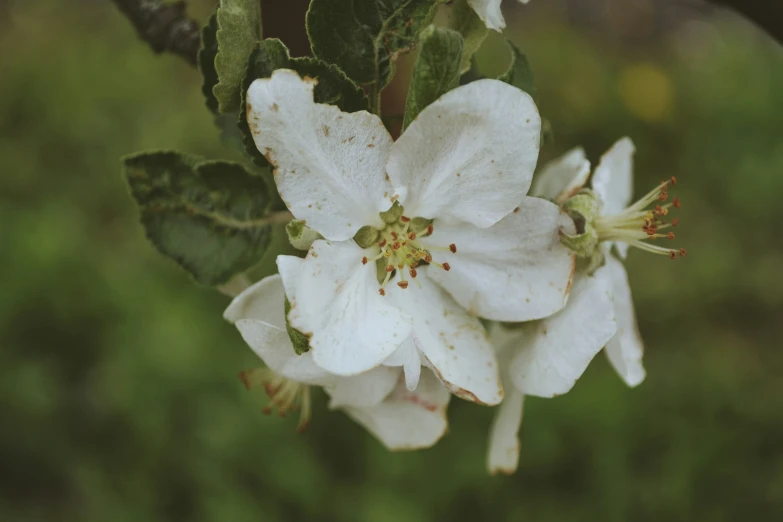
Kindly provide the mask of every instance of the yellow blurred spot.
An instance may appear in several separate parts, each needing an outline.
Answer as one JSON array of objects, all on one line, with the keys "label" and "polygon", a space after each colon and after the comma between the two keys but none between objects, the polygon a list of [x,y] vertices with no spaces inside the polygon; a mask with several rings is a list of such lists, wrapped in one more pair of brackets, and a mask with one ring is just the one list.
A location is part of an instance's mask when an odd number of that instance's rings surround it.
[{"label": "yellow blurred spot", "polygon": [[633,65],[626,68],[621,72],[619,80],[619,90],[622,101],[629,111],[639,119],[649,122],[656,122],[664,120],[669,116],[674,100],[674,89],[671,81],[662,69],[652,64],[641,63]]}]

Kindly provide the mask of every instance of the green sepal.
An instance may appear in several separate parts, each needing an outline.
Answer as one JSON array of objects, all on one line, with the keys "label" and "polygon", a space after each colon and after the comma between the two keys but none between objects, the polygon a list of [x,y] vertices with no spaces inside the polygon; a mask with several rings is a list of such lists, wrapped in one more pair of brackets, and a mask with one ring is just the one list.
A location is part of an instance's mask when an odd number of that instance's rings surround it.
[{"label": "green sepal", "polygon": [[563,209],[573,218],[578,218],[587,224],[592,224],[599,214],[601,209],[601,204],[593,192],[588,189],[582,189],[575,195],[569,198],[563,205]]},{"label": "green sepal", "polygon": [[445,0],[311,0],[307,16],[307,30],[314,56],[326,62],[336,64],[354,81],[361,84],[373,83],[381,87],[386,86],[394,74],[394,62],[400,54],[411,50],[421,29],[430,23],[434,17],[437,6]]},{"label": "green sepal", "polygon": [[580,258],[589,258],[595,255],[599,243],[597,231],[591,224],[584,224],[584,231],[573,235],[561,233],[560,237],[561,243],[570,249]]},{"label": "green sepal", "polygon": [[381,257],[375,261],[376,267],[376,275],[379,285],[383,284],[386,278],[387,274],[386,268],[388,264],[387,258]]},{"label": "green sepal", "polygon": [[468,4],[467,0],[455,0],[452,5],[450,16],[450,27],[462,35],[464,42],[462,56],[459,69],[460,74],[466,74],[471,68],[473,55],[478,51],[488,35],[489,31],[485,24],[479,17],[473,8]]},{"label": "green sepal", "polygon": [[285,45],[279,39],[265,39],[257,44],[250,56],[246,75],[243,81],[238,125],[247,154],[252,158],[253,162],[260,166],[267,166],[268,163],[256,146],[247,121],[246,93],[253,81],[260,78],[269,78],[276,69],[290,69],[296,71],[300,76],[313,78],[318,81],[314,89],[314,102],[335,105],[345,112],[353,112],[369,109],[369,104],[365,92],[353,82],[336,66],[311,57],[291,58]]},{"label": "green sepal", "polygon": [[215,286],[225,283],[235,275],[248,269],[261,259],[270,240],[270,226],[265,218],[268,208],[268,188],[263,179],[248,172],[239,164],[222,161],[206,161],[201,158],[168,151],[136,153],[122,159],[124,175],[141,212],[141,222],[149,239],[162,254],[174,260],[201,284]]},{"label": "green sepal", "polygon": [[292,220],[285,227],[290,244],[296,249],[305,251],[309,250],[313,242],[323,238],[319,233],[306,226],[306,222],[302,220]]},{"label": "green sepal", "polygon": [[364,248],[368,248],[377,242],[380,235],[379,231],[373,227],[367,225],[359,229],[353,238],[359,247]]},{"label": "green sepal", "polygon": [[256,44],[261,38],[261,13],[259,0],[221,0],[216,13],[217,29],[216,35],[217,45],[217,53],[214,59],[214,65],[218,80],[212,90],[214,97],[218,100],[219,111],[223,113],[237,111],[240,107],[242,82],[246,74],[248,59]]},{"label": "green sepal", "polygon": [[498,79],[520,89],[529,94],[532,98],[536,98],[536,92],[533,72],[529,62],[525,54],[511,41],[506,40],[511,54],[511,62],[507,71],[502,75]]},{"label": "green sepal", "polygon": [[386,211],[380,213],[380,216],[383,221],[388,224],[393,224],[397,222],[403,215],[404,209],[396,200],[391,207]]},{"label": "green sepal", "polygon": [[420,233],[429,227],[433,223],[433,219],[429,219],[420,217],[416,217],[411,220],[411,225],[409,229],[421,235],[426,235]]},{"label": "green sepal", "polygon": [[459,86],[460,74],[460,67],[463,51],[463,38],[459,33],[453,30],[430,25],[422,31],[419,37],[419,53],[416,60],[407,96],[403,128],[407,127],[423,109],[449,91]]},{"label": "green sepal", "polygon": [[291,326],[288,317],[291,307],[290,301],[285,297],[284,312],[286,320],[286,329],[296,354],[300,355],[309,351],[310,348],[309,343],[309,337]]}]

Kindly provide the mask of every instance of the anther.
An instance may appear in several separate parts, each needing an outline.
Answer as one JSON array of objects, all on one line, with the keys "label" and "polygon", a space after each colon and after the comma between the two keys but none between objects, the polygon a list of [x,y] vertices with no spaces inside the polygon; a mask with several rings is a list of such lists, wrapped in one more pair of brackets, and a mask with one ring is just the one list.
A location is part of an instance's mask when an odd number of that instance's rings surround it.
[{"label": "anther", "polygon": [[670,259],[675,259],[677,254],[674,250],[671,250],[669,254]]},{"label": "anther", "polygon": [[675,197],[672,203],[675,208],[681,208],[681,204],[678,198],[676,197]]},{"label": "anther", "polygon": [[405,289],[407,288],[409,284],[408,281],[399,281],[397,284],[400,288]]},{"label": "anther", "polygon": [[671,223],[673,227],[675,227],[679,224],[679,220],[678,218],[674,218]]},{"label": "anther", "polygon": [[426,255],[425,253],[424,260],[425,262],[430,263],[432,262],[432,257],[428,252]]},{"label": "anther", "polygon": [[408,234],[408,238],[411,240],[415,240],[417,236],[416,236],[415,232],[411,232]]},{"label": "anther", "polygon": [[386,244],[387,242],[385,238],[379,243],[379,247],[383,248]]},{"label": "anther", "polygon": [[400,221],[405,223],[410,222],[411,219],[410,218],[405,216],[401,216],[400,219]]},{"label": "anther", "polygon": [[392,244],[392,248],[395,250],[397,250],[401,248],[400,242],[396,241]]},{"label": "anther", "polygon": [[442,266],[445,271],[449,271],[451,267],[450,267],[449,263],[446,262],[445,264],[444,262]]},{"label": "anther", "polygon": [[674,176],[673,175],[670,179],[670,181],[672,185],[676,185],[677,182],[677,178]]},{"label": "anther", "polygon": [[675,238],[675,234],[673,232],[669,232],[667,236],[669,240],[674,240]]},{"label": "anther", "polygon": [[368,260],[368,259],[366,256],[362,258],[362,264],[365,265],[367,264]]},{"label": "anther", "polygon": [[658,196],[658,200],[662,202],[667,200],[668,198],[668,194],[666,191],[662,191],[660,195]]},{"label": "anther", "polygon": [[410,268],[409,273],[411,278],[416,278],[417,276],[417,272],[415,268]]},{"label": "anther", "polygon": [[432,234],[434,230],[434,226],[431,224],[429,224],[427,230],[428,234]]},{"label": "anther", "polygon": [[392,230],[391,235],[394,240],[396,240],[398,239],[398,235],[397,232],[393,231]]},{"label": "anther", "polygon": [[685,248],[681,248],[679,251],[679,253],[681,257],[685,257],[687,253]]},{"label": "anther", "polygon": [[381,296],[385,296],[385,290],[382,288],[379,289],[379,293]]},{"label": "anther", "polygon": [[453,243],[449,245],[449,249],[452,253],[456,253],[457,252],[457,248],[455,244],[453,244]]},{"label": "anther", "polygon": [[385,269],[386,272],[389,273],[393,271],[394,270],[394,266],[392,265],[387,265]]}]

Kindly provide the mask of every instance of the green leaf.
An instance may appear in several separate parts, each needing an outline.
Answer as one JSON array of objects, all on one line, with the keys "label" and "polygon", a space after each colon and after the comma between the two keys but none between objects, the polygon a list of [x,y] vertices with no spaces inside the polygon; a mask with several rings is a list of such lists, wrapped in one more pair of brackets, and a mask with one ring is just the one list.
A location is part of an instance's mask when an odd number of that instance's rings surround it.
[{"label": "green leaf", "polygon": [[432,21],[437,7],[444,0],[311,0],[307,16],[307,30],[314,56],[326,62],[336,64],[353,80],[361,84],[375,83],[379,88],[387,85],[393,75],[395,61],[399,54],[409,51],[414,45],[419,31]]},{"label": "green leaf", "polygon": [[239,164],[221,161],[205,161],[200,158],[173,152],[161,151],[140,153],[123,158],[124,173],[132,193],[141,210],[141,221],[150,240],[161,253],[173,259],[202,284],[213,286],[227,282],[231,277],[250,268],[262,257],[270,237],[270,221],[265,217],[268,205],[268,189],[263,179],[250,174]]},{"label": "green leaf", "polygon": [[298,330],[291,326],[288,317],[291,307],[290,302],[286,296],[284,304],[284,312],[286,320],[286,329],[293,346],[296,354],[300,355],[310,350],[309,341],[309,337]]},{"label": "green leaf", "polygon": [[248,69],[242,85],[242,100],[238,126],[242,133],[246,151],[256,164],[264,166],[269,164],[255,145],[247,120],[245,95],[251,83],[258,78],[269,78],[276,69],[293,69],[303,77],[315,78],[317,82],[314,92],[315,102],[335,105],[345,112],[353,112],[369,109],[368,100],[363,90],[353,82],[335,65],[326,63],[314,58],[290,58],[287,48],[279,39],[266,39],[257,44],[249,59]]},{"label": "green leaf", "polygon": [[214,61],[215,68],[218,78],[218,82],[213,88],[213,94],[218,101],[220,112],[229,112],[238,110],[240,105],[240,89],[245,75],[248,59],[256,44],[261,39],[261,17],[259,0],[221,0],[216,15],[218,28],[216,34],[218,51]]},{"label": "green leaf", "polygon": [[416,60],[407,98],[403,128],[407,127],[424,108],[452,89],[459,85],[461,60],[463,51],[463,39],[459,33],[452,30],[432,25],[423,30],[419,38],[419,54]]},{"label": "green leaf", "polygon": [[533,73],[527,58],[519,49],[515,44],[507,40],[507,43],[511,52],[511,63],[508,70],[501,76],[498,79],[514,86],[529,94],[531,97],[535,98],[536,93]]},{"label": "green leaf", "polygon": [[461,65],[460,63],[460,74],[464,74],[470,70],[471,66],[472,57],[479,49],[488,35],[489,30],[466,0],[455,0],[451,10],[450,27],[462,35],[464,42]]},{"label": "green leaf", "polygon": [[209,19],[207,24],[201,29],[201,45],[198,55],[198,66],[202,76],[202,85],[201,90],[205,97],[207,107],[214,113],[218,112],[219,104],[217,99],[213,93],[213,88],[218,82],[218,76],[215,67],[215,59],[218,49],[216,31],[217,33],[217,17],[214,13]]}]

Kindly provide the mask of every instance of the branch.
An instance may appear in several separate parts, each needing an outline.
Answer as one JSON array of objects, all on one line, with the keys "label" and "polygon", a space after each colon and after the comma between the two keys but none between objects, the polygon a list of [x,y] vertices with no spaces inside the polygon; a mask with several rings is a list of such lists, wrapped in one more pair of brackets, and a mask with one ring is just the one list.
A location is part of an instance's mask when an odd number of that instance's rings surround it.
[{"label": "branch", "polygon": [[120,10],[130,21],[136,30],[140,38],[148,43],[155,53],[169,52],[179,56],[195,67],[197,63],[197,56],[200,45],[200,27],[198,23],[187,17],[185,2],[165,3],[161,0],[112,0]]},{"label": "branch", "polygon": [[762,29],[779,43],[783,45],[783,3],[779,0],[707,0],[709,3],[725,7],[731,8],[742,15]]}]

